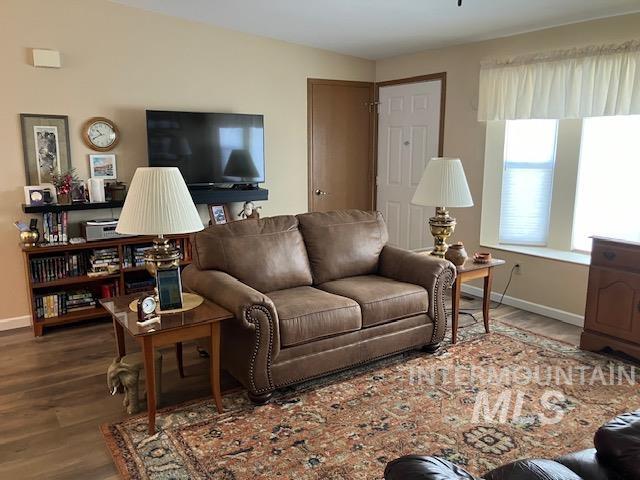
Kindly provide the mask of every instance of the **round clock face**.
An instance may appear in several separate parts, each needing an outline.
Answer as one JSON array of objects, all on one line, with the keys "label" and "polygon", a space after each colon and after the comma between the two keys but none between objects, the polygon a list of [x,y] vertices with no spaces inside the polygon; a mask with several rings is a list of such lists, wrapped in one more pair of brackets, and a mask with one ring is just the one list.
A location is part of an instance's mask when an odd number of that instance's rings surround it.
[{"label": "round clock face", "polygon": [[155,312],[156,306],[156,302],[154,298],[150,296],[145,298],[144,298],[141,303],[141,307],[144,314],[149,315]]},{"label": "round clock face", "polygon": [[113,126],[103,121],[96,121],[89,126],[88,131],[88,136],[92,144],[100,148],[107,148],[115,143],[117,136]]}]

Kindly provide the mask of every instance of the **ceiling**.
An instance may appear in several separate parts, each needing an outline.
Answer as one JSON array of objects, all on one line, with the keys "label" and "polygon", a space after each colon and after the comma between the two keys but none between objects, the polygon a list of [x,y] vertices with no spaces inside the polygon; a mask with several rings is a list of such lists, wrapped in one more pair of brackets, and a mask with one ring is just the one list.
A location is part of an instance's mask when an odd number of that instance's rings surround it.
[{"label": "ceiling", "polygon": [[376,59],[428,49],[506,36],[571,23],[640,11],[640,0],[463,0],[463,7],[457,7],[457,0],[111,0],[117,3],[235,30],[370,59]]}]

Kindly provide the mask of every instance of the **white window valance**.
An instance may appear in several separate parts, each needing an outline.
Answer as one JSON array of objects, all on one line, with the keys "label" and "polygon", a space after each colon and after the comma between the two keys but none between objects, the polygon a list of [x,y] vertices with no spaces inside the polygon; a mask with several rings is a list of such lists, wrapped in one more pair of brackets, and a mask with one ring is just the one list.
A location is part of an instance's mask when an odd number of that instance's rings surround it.
[{"label": "white window valance", "polygon": [[640,114],[640,39],[616,45],[594,46],[520,56],[508,59],[486,61],[481,63],[479,98],[478,121],[526,119],[558,119],[602,116]]}]

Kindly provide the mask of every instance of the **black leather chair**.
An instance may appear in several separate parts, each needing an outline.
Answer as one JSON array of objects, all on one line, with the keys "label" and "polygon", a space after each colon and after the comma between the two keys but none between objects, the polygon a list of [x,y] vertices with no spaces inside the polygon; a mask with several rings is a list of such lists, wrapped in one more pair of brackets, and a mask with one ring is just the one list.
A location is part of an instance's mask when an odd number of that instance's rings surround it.
[{"label": "black leather chair", "polygon": [[[594,439],[595,448],[566,455],[553,460],[541,459],[520,460],[497,468],[485,474],[482,478],[488,480],[640,480],[640,409],[638,411],[621,415],[601,427],[596,433]],[[408,455],[389,462],[385,470],[385,480],[480,480],[464,469],[438,457]]]}]

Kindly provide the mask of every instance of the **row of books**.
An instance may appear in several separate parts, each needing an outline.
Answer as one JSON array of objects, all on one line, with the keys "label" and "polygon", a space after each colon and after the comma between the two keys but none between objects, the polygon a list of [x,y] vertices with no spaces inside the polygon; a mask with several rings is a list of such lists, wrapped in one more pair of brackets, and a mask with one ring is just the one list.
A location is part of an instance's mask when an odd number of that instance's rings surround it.
[{"label": "row of books", "polygon": [[115,247],[111,247],[107,248],[97,249],[92,250],[89,260],[90,269],[88,273],[89,276],[95,276],[111,274],[118,272],[120,268],[120,261],[117,248]]},{"label": "row of books", "polygon": [[93,308],[96,306],[96,301],[92,292],[88,290],[73,290],[75,291],[57,292],[49,294],[40,295],[36,295],[35,300],[35,311],[36,319],[40,320],[59,316],[70,312]]},{"label": "row of books", "polygon": [[57,213],[49,212],[43,214],[43,238],[45,242],[52,243],[67,242],[70,237],[68,233],[68,212],[63,212]]},{"label": "row of books", "polygon": [[126,294],[137,293],[149,291],[153,290],[155,286],[155,278],[147,278],[149,279],[133,280],[129,280],[125,281],[125,286]]},{"label": "row of books", "polygon": [[72,254],[33,258],[30,259],[31,276],[33,282],[40,283],[70,277],[87,275],[88,271],[89,251],[79,251],[78,253]]},{"label": "row of books", "polygon": [[[137,267],[144,266],[145,262],[144,258],[146,253],[153,246],[149,245],[125,245],[123,252],[123,268]],[[180,259],[184,259],[184,255],[182,251],[180,253]]]},{"label": "row of books", "polygon": [[120,295],[120,290],[118,282],[114,282],[110,284],[104,284],[100,285],[100,298],[111,298]]},{"label": "row of books", "polygon": [[123,254],[123,267],[126,268],[142,266],[144,265],[144,256],[147,251],[153,246],[150,245],[128,245],[124,247]]}]

